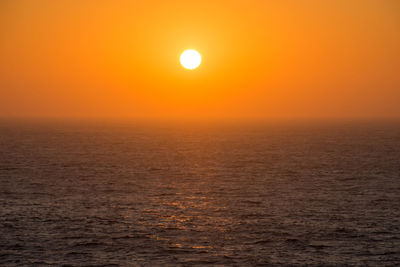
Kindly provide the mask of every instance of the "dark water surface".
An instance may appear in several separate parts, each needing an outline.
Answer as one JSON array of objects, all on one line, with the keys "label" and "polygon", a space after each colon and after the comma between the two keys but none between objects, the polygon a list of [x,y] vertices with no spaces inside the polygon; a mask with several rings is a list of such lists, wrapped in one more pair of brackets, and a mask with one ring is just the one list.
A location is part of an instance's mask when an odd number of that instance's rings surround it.
[{"label": "dark water surface", "polygon": [[113,265],[205,265],[254,266],[258,265],[389,266],[400,266],[400,123],[392,121],[369,122],[365,121],[329,122],[281,122],[213,125],[199,124],[154,124],[134,123],[1,121],[0,127],[0,265]]}]

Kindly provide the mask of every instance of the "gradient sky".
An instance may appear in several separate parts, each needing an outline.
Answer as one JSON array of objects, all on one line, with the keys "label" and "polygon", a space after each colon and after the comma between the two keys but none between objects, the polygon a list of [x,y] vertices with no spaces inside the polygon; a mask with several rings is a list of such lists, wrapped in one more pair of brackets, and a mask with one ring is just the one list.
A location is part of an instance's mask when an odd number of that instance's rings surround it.
[{"label": "gradient sky", "polygon": [[[5,117],[210,117],[400,117],[400,1],[396,0],[303,0],[264,1],[254,0],[141,1],[0,0],[0,116]],[[191,71],[183,69],[179,63],[180,53],[187,49],[196,49],[203,55],[203,62],[199,68]]]}]

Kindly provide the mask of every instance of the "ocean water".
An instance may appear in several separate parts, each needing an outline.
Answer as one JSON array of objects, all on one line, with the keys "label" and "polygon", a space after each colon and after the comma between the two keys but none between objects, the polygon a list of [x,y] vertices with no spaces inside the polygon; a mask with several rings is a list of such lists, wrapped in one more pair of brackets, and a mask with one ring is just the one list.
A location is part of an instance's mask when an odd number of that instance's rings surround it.
[{"label": "ocean water", "polygon": [[190,266],[194,265],[235,266],[277,266],[281,265],[320,266],[400,266],[400,121],[303,121],[236,123],[163,123],[63,121],[3,121],[0,125],[0,265],[8,266],[21,265],[110,266]]}]

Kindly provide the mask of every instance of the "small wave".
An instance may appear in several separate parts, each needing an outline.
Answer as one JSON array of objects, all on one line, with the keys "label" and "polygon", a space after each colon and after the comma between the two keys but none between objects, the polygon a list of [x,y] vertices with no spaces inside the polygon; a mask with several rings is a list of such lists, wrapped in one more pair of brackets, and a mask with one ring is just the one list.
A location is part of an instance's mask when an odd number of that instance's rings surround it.
[{"label": "small wave", "polygon": [[253,244],[267,244],[272,242],[272,241],[268,239],[264,239],[262,240],[258,240],[252,243]]},{"label": "small wave", "polygon": [[71,247],[97,247],[101,246],[106,245],[105,243],[101,242],[82,242],[75,244]]},{"label": "small wave", "polygon": [[0,171],[7,171],[18,170],[18,168],[14,167],[0,167]]}]

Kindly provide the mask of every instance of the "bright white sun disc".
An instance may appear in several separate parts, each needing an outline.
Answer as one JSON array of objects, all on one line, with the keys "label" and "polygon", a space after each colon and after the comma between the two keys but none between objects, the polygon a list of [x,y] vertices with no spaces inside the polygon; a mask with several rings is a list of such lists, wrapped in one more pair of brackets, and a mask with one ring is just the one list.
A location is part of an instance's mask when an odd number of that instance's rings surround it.
[{"label": "bright white sun disc", "polygon": [[180,57],[180,62],[183,67],[187,69],[194,69],[198,67],[200,65],[201,61],[201,55],[195,50],[191,49],[183,52]]}]

